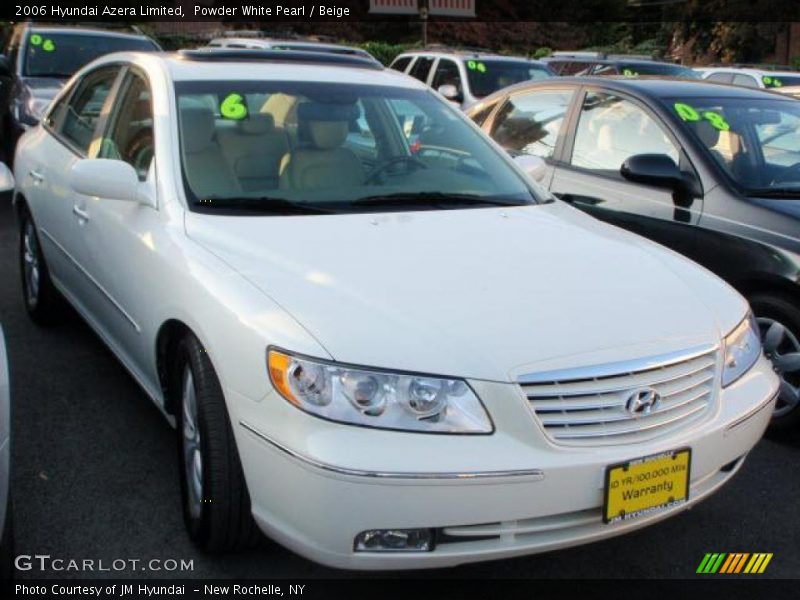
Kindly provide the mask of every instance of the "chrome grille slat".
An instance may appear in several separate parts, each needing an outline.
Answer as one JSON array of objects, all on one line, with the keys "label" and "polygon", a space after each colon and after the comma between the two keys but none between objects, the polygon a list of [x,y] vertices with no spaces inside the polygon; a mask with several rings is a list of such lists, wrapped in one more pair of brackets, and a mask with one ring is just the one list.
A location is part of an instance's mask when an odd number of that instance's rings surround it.
[{"label": "chrome grille slat", "polygon": [[[585,395],[617,391],[621,389],[628,389],[642,385],[654,385],[664,383],[692,375],[715,366],[714,360],[707,357],[700,357],[687,364],[670,365],[661,369],[653,369],[643,372],[622,374],[621,376],[598,379],[581,380],[574,382],[552,383],[548,385],[526,384],[522,386],[528,396],[544,396]],[[652,375],[661,373],[657,378]]]},{"label": "chrome grille slat", "polygon": [[[717,348],[710,348],[701,354],[688,352],[685,360],[672,360],[660,367],[654,358],[645,359],[643,363],[646,367],[616,374],[600,366],[603,377],[580,377],[564,380],[542,380],[537,383],[526,383],[538,379],[535,374],[521,378],[520,386],[543,427],[556,441],[585,444],[596,442],[633,441],[652,438],[680,424],[693,422],[701,417],[711,405],[717,374]],[[632,393],[641,389],[651,389],[657,391],[660,399],[651,412],[633,415],[625,407]],[[598,372],[596,365],[588,371]],[[578,370],[571,370],[571,376]]]}]

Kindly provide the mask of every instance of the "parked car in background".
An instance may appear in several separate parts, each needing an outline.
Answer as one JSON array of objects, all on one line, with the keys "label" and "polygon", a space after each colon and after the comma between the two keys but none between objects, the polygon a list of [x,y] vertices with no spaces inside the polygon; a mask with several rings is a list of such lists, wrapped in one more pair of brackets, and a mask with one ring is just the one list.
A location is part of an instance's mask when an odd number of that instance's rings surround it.
[{"label": "parked car in background", "polygon": [[800,86],[800,72],[794,71],[778,71],[765,69],[732,67],[704,67],[698,69],[702,78],[708,81],[755,88],[780,90],[785,86]]},{"label": "parked car in background", "polygon": [[312,41],[288,40],[254,37],[221,37],[212,39],[207,46],[214,48],[279,50],[308,51],[348,55],[376,60],[371,54],[362,49],[350,46]]},{"label": "parked car in background", "polygon": [[532,155],[546,161],[541,183],[561,199],[605,221],[624,227],[676,250],[723,277],[749,299],[763,335],[766,352],[782,379],[781,395],[773,420],[775,427],[795,425],[800,421],[799,395],[800,385],[800,105],[794,100],[758,90],[672,80],[561,78],[546,83],[519,85],[488,98],[468,113],[478,118],[483,129],[512,154]]},{"label": "parked car in background", "polygon": [[795,86],[784,86],[777,88],[772,88],[772,90],[777,92],[791,97],[800,99],[800,85]]},{"label": "parked car in background", "polygon": [[613,75],[620,75],[629,77],[644,76],[672,77],[692,79],[701,78],[693,69],[673,63],[658,61],[645,56],[635,55],[608,55],[603,53],[587,52],[556,52],[542,60],[559,75],[594,75],[598,76]]},{"label": "parked car in background", "polygon": [[546,79],[554,76],[553,72],[542,62],[524,58],[504,56],[480,51],[432,48],[399,54],[391,64],[390,68],[408,74],[435,89],[447,99],[463,108],[467,108],[482,98],[502,88],[522,81]]},{"label": "parked car in background", "polygon": [[[177,429],[181,496],[187,532],[199,547],[213,552],[245,547],[258,540],[258,528],[307,558],[340,568],[411,569],[509,557],[594,541],[648,525],[700,501],[723,486],[738,470],[768,424],[780,383],[763,355],[747,302],[723,281],[683,257],[556,202],[458,110],[420,82],[360,58],[287,51],[219,50],[167,54],[115,53],[83,68],[19,145],[16,164],[24,306],[35,322],[52,322],[59,299],[66,297],[115,353]],[[75,129],[89,97],[101,102],[106,119],[87,118]],[[350,137],[361,128],[371,147]],[[421,124],[416,135],[405,126],[410,119]]]},{"label": "parked car in background", "polygon": [[49,26],[26,22],[14,26],[7,36],[0,62],[0,129],[6,161],[10,162],[13,158],[13,149],[19,135],[28,128],[37,124],[44,110],[66,81],[76,70],[97,57],[107,53],[126,50],[137,51],[156,51],[160,49],[156,42],[141,33],[127,33],[115,30],[65,26]]},{"label": "parked car in background", "polygon": [[[10,383],[7,352],[2,326],[0,326],[0,577],[7,582],[11,578],[13,571],[12,563],[13,557],[13,541],[12,504],[10,494],[11,423],[10,392]],[[4,194],[14,189],[14,178],[10,171],[4,163],[0,163],[0,193]]]}]

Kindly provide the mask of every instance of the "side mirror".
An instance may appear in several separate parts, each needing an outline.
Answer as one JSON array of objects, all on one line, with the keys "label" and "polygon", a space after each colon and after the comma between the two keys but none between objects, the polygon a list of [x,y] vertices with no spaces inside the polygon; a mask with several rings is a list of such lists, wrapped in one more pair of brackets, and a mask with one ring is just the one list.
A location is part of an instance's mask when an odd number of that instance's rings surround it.
[{"label": "side mirror", "polygon": [[101,198],[146,203],[146,199],[139,194],[140,182],[137,174],[133,166],[121,160],[109,159],[83,159],[76,162],[71,168],[68,178],[70,187],[79,194]]},{"label": "side mirror", "polygon": [[537,156],[522,154],[514,157],[513,159],[518,166],[537,182],[541,182],[543,180],[546,173],[546,164],[543,159]]},{"label": "side mirror", "polygon": [[456,86],[451,84],[443,84],[437,89],[438,93],[448,100],[453,101],[461,101],[461,95],[458,90]]},{"label": "side mirror", "polygon": [[11,65],[9,60],[7,56],[0,54],[0,77],[11,77]]},{"label": "side mirror", "polygon": [[664,154],[639,154],[630,157],[621,165],[620,172],[625,179],[634,182],[657,187],[669,188],[674,190],[684,185],[683,177],[678,166],[673,159]]},{"label": "side mirror", "polygon": [[0,162],[0,192],[5,192],[12,191],[15,186],[15,180],[13,175],[10,169],[4,163]]}]

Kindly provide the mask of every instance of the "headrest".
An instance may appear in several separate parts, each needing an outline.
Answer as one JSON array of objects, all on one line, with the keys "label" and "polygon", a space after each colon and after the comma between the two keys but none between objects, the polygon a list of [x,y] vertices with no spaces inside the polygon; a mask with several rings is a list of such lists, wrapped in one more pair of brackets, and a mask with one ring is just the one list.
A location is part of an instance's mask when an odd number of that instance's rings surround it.
[{"label": "headrest", "polygon": [[706,120],[701,120],[695,124],[695,130],[704,145],[708,148],[712,148],[716,146],[720,137],[720,130],[714,127]]},{"label": "headrest", "polygon": [[266,113],[255,113],[257,114],[252,114],[246,119],[237,122],[237,127],[240,132],[247,135],[260,135],[273,130],[275,128],[273,115]]},{"label": "headrest", "polygon": [[211,109],[199,104],[191,104],[187,102],[180,107],[181,133],[185,153],[194,153],[199,152],[205,149],[211,144],[215,131],[215,123],[214,114]]},{"label": "headrest", "polygon": [[322,121],[339,121],[348,122],[356,120],[359,115],[359,110],[355,104],[343,104],[312,102],[305,102],[298,105],[297,113],[298,120],[311,122]]},{"label": "headrest", "polygon": [[311,121],[309,124],[309,131],[312,142],[317,149],[328,150],[336,148],[342,145],[346,138],[348,133],[348,123],[345,121]]}]

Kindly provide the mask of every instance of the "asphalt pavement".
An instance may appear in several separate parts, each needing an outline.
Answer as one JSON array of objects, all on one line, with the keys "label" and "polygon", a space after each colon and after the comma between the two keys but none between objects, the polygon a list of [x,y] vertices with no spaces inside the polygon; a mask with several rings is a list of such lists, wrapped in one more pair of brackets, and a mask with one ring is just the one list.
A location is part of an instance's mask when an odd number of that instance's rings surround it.
[{"label": "asphalt pavement", "polygon": [[[142,571],[138,563],[121,571],[56,571],[51,566],[69,567],[68,562],[17,572],[18,578],[135,576],[142,577],[267,578],[369,577],[375,574],[343,572],[321,567],[271,543],[256,551],[223,556],[207,556],[193,547],[184,531],[180,507],[174,432],[117,360],[77,315],[71,314],[58,327],[47,329],[34,325],[24,313],[17,260],[17,233],[8,197],[0,195],[0,322],[5,330],[11,366],[13,420],[12,489],[17,554],[92,561],[108,567],[121,559],[193,561],[192,571]],[[427,577],[525,578],[532,577],[579,578],[691,578],[706,552],[770,552],[775,554],[763,577],[800,577],[800,432],[778,439],[763,439],[754,450],[738,475],[717,494],[690,510],[661,523],[627,535],[576,548],[528,557],[415,573]]]}]

